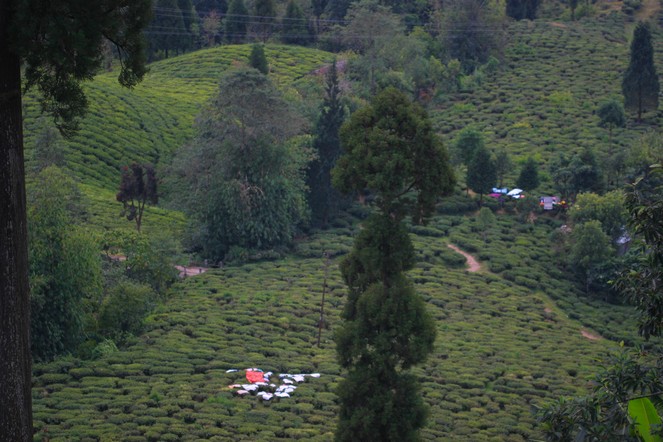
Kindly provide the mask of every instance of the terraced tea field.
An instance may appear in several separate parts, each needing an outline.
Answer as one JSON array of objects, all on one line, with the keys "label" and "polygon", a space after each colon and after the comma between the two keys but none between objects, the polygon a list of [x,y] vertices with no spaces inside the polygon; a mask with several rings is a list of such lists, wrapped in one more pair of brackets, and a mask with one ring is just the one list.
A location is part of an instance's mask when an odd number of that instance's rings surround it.
[{"label": "terraced tea field", "polygon": [[[332,439],[337,403],[333,392],[340,376],[331,339],[345,297],[337,266],[341,256],[350,248],[356,224],[302,239],[290,259],[217,269],[185,280],[172,287],[169,302],[148,318],[148,330],[126,350],[107,354],[92,362],[66,359],[35,367],[35,420],[38,431],[36,440],[274,440],[296,439],[325,441]],[[587,377],[593,372],[596,358],[617,347],[614,341],[586,339],[581,330],[619,339],[634,339],[635,328],[628,309],[587,301],[573,288],[568,279],[554,271],[554,257],[547,238],[557,220],[544,218],[534,224],[523,224],[511,215],[500,215],[486,242],[477,238],[474,217],[439,216],[427,227],[412,228],[420,262],[410,274],[439,326],[434,354],[417,372],[423,383],[423,394],[430,407],[430,420],[423,433],[425,440],[522,441],[538,437],[533,410],[546,400],[587,388]],[[238,373],[226,373],[227,369],[257,367],[277,373],[321,373],[320,379],[309,379],[289,398],[265,402],[253,396],[236,398],[227,385],[237,383]],[[320,349],[315,346],[324,274],[323,250],[334,255],[329,271],[326,324]],[[454,243],[478,257],[487,270],[473,274],[464,270],[464,258],[447,247]]]}]

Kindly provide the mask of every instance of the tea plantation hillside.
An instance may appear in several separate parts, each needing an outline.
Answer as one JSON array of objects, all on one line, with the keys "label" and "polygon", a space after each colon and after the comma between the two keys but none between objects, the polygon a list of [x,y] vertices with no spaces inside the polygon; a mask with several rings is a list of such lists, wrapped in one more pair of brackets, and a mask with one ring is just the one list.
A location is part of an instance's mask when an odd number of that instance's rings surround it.
[{"label": "tea plantation hillside", "polygon": [[[356,228],[348,226],[302,241],[291,259],[214,270],[186,279],[172,288],[169,302],[148,318],[148,330],[124,351],[110,352],[91,362],[65,358],[35,368],[34,409],[38,440],[235,440],[272,441],[291,439],[331,441],[336,409],[334,390],[340,376],[331,339],[345,297],[338,269],[339,257],[350,248]],[[538,438],[533,409],[545,400],[584,389],[597,357],[618,346],[607,339],[589,340],[581,335],[582,323],[568,317],[548,294],[567,293],[577,297],[568,280],[553,270],[553,257],[546,239],[554,221],[523,225],[511,215],[500,215],[486,242],[473,244],[475,224],[472,217],[438,216],[427,229],[413,228],[420,262],[411,275],[437,321],[438,335],[435,351],[426,365],[417,370],[431,414],[423,435],[426,440],[521,441]],[[235,397],[228,385],[242,382],[245,373],[226,370],[256,367],[278,373],[320,373],[320,378],[309,378],[288,398],[265,402],[254,396]],[[328,269],[327,323],[320,348],[316,347],[317,324],[325,270],[320,253],[323,249],[335,256]],[[483,271],[469,274],[463,267],[463,258],[447,247],[452,241],[483,255]],[[612,316],[625,320],[623,312],[607,309],[600,321]],[[634,325],[629,323],[617,328],[623,332]]]},{"label": "tea plantation hillside", "polygon": [[[637,123],[632,114],[625,129],[616,129],[610,142],[608,130],[600,127],[596,111],[600,103],[612,97],[621,100],[621,78],[628,64],[629,43],[634,25],[622,13],[612,13],[574,22],[524,21],[512,23],[508,30],[509,43],[504,50],[504,61],[495,73],[478,75],[475,81],[466,80],[466,92],[452,96],[432,112],[438,129],[449,144],[460,130],[469,125],[481,131],[485,137],[486,145],[494,149],[503,147],[517,160],[523,160],[531,154],[545,167],[561,152],[569,154],[590,146],[597,152],[606,153],[626,149],[646,130],[661,127],[663,120],[663,112],[646,114],[643,123]],[[655,61],[659,74],[663,68],[663,33],[654,25]]]},{"label": "tea plantation hillside", "polygon": [[[71,139],[64,142],[67,165],[83,183],[91,204],[92,224],[108,227],[118,224],[119,205],[114,198],[120,179],[120,168],[133,162],[159,164],[168,161],[173,150],[189,140],[193,133],[193,122],[201,106],[216,93],[219,78],[224,69],[235,63],[246,63],[250,50],[249,44],[213,48],[154,63],[144,81],[132,90],[122,88],[117,82],[117,72],[103,73],[84,86],[89,102],[89,111],[81,123],[80,131]],[[297,100],[299,94],[294,88],[305,79],[315,83],[320,81],[319,77],[305,75],[332,60],[332,54],[312,49],[274,45],[265,48],[271,71],[270,76],[285,89],[294,91],[288,95]],[[26,102],[26,158],[30,158],[34,144],[47,123],[39,114],[39,107],[34,97],[28,96]],[[169,213],[148,208],[145,227],[148,231],[156,224],[157,228],[167,227],[168,221],[159,216]],[[173,213],[171,222],[181,227],[181,216]]]}]

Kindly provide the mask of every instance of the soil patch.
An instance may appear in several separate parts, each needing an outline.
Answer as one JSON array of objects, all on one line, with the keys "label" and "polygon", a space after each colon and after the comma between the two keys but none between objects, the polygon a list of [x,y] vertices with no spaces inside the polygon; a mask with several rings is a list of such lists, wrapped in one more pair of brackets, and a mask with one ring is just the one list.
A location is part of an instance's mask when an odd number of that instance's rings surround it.
[{"label": "soil patch", "polygon": [[473,272],[477,272],[481,270],[481,266],[479,262],[473,256],[468,253],[463,251],[456,246],[452,244],[448,244],[448,247],[465,257],[467,261],[469,267],[466,271]]},{"label": "soil patch", "polygon": [[179,278],[185,278],[189,276],[192,276],[204,273],[209,269],[205,267],[189,266],[182,266],[176,265],[175,267],[179,272]]},{"label": "soil patch", "polygon": [[581,329],[581,335],[590,340],[595,341],[603,339],[601,336],[591,333],[583,329]]}]

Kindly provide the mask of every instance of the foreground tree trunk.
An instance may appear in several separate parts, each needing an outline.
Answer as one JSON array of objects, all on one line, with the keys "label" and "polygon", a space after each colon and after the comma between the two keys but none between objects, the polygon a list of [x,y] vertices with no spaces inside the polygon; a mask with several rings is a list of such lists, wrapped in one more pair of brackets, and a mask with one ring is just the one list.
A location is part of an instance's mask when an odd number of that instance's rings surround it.
[{"label": "foreground tree trunk", "polygon": [[31,380],[30,327],[29,316],[30,310],[28,280],[27,231],[23,153],[22,114],[20,84],[20,63],[18,55],[10,52],[7,32],[13,3],[9,0],[0,0],[0,441],[32,441]]}]

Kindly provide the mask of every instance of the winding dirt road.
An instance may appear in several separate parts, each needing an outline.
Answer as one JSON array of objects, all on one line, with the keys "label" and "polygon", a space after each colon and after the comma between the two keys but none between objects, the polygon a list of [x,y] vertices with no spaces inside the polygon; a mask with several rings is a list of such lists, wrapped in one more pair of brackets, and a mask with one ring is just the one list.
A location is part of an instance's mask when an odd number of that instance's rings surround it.
[{"label": "winding dirt road", "polygon": [[477,272],[481,270],[481,266],[479,262],[473,256],[457,247],[457,246],[452,244],[448,244],[449,248],[462,255],[466,258],[469,268],[466,270],[469,272]]}]

